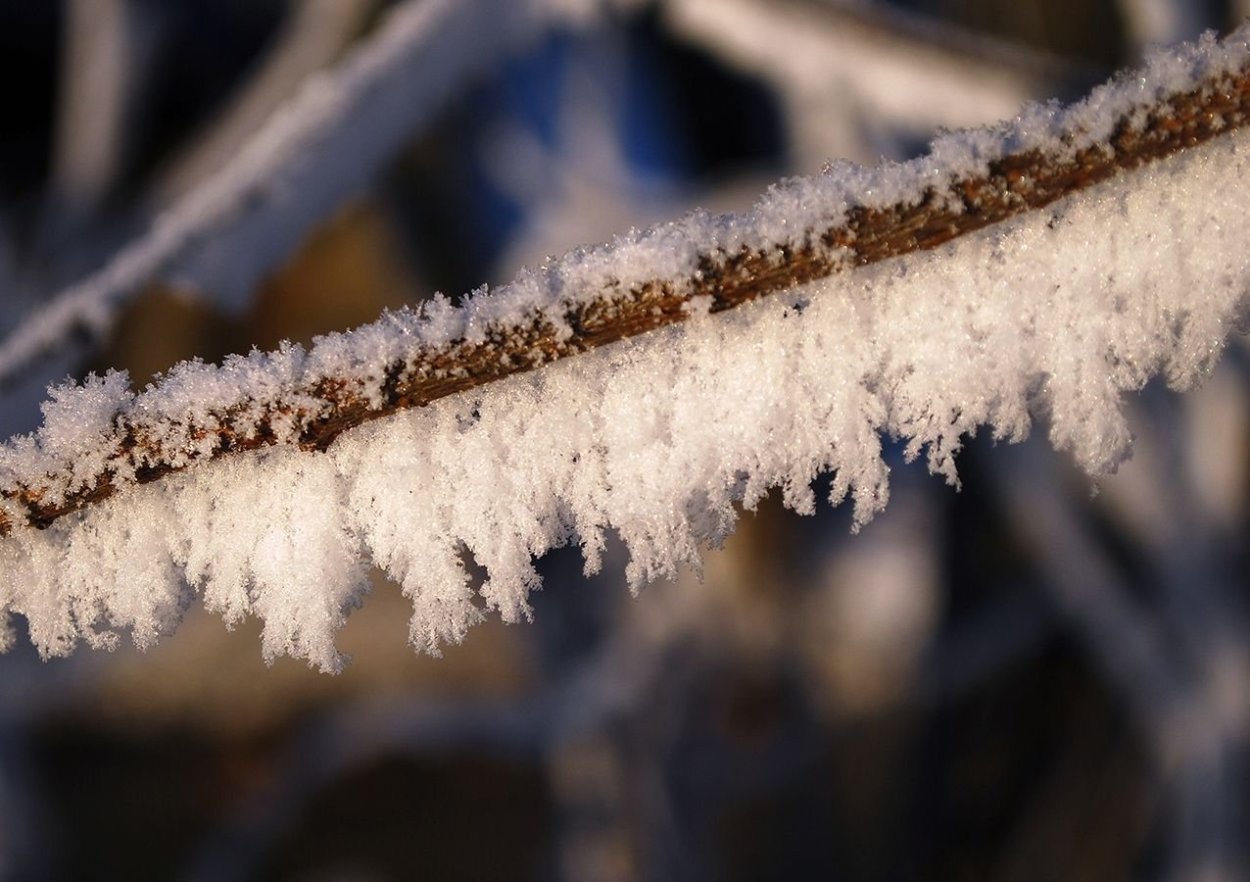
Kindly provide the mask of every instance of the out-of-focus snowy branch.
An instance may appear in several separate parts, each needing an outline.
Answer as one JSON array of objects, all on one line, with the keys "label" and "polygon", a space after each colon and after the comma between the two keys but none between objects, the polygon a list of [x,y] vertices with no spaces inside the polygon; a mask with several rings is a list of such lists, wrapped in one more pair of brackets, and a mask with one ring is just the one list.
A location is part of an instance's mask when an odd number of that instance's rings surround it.
[{"label": "out-of-focus snowy branch", "polygon": [[1166,45],[1194,38],[1211,24],[1205,3],[1198,3],[1191,0],[1117,0],[1117,6],[1126,26],[1127,35],[1136,49],[1141,49],[1154,45]]},{"label": "out-of-focus snowy branch", "polygon": [[275,111],[231,161],[203,180],[156,219],[146,234],[124,247],[98,272],[67,288],[36,309],[0,343],[0,383],[8,381],[34,361],[80,334],[95,338],[108,329],[120,304],[159,275],[210,293],[224,305],[238,304],[249,294],[256,279],[282,259],[314,223],[366,184],[381,163],[436,113],[470,76],[484,68],[503,50],[532,38],[543,26],[542,4],[499,0],[411,0],[388,15],[375,34],[333,69],[308,81],[289,102]]},{"label": "out-of-focus snowy branch", "polygon": [[[1150,755],[1166,792],[1173,872],[1167,878],[1193,878],[1194,868],[1231,873],[1237,862],[1244,802],[1235,783],[1250,719],[1244,692],[1250,668],[1241,639],[1246,623],[1244,604],[1199,529],[1189,535],[1188,517],[1194,513],[1178,463],[1160,463],[1158,451],[1144,450],[1144,462],[1134,462],[1117,488],[1130,491],[1116,505],[1147,503],[1147,512],[1119,512],[1138,527],[1154,584],[1129,585],[1089,532],[1053,465],[1037,445],[1025,445],[1017,452],[997,456],[993,464],[1013,523],[1022,525],[1040,567],[1042,588],[1079,635],[1108,686],[1125,707]],[[1158,518],[1160,506],[1174,506],[1168,518]],[[1158,527],[1181,535],[1148,535]]]},{"label": "out-of-focus snowy branch", "polygon": [[290,16],[258,71],[250,78],[231,104],[171,167],[162,174],[156,198],[164,206],[229,164],[232,156],[240,150],[306,79],[333,62],[363,25],[366,15],[376,7],[378,0],[303,0],[294,5]]},{"label": "out-of-focus snowy branch", "polygon": [[777,84],[787,108],[798,168],[814,168],[830,156],[873,162],[881,156],[898,159],[915,143],[924,143],[936,130],[980,126],[1013,116],[1027,100],[1056,94],[1072,75],[1055,60],[1021,46],[1008,47],[937,22],[897,12],[829,0],[664,0],[662,6],[670,26],[678,33],[709,47],[720,56]]},{"label": "out-of-focus snowy branch", "polygon": [[65,4],[64,50],[61,61],[61,92],[47,214],[45,218],[45,234],[57,240],[60,230],[80,223],[98,204],[115,181],[124,155],[126,110],[135,85],[137,61],[144,54],[133,44],[141,38],[132,5],[128,0],[77,0]]}]

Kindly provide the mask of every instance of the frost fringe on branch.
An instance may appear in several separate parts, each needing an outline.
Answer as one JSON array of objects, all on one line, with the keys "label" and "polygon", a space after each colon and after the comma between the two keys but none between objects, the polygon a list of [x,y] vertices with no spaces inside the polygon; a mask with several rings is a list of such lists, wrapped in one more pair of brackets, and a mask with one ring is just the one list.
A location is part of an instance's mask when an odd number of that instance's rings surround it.
[{"label": "frost fringe on branch", "polygon": [[1238,131],[1250,117],[1250,31],[1165,52],[1071,107],[1033,106],[999,128],[943,136],[921,160],[873,169],[837,165],[816,178],[782,181],[745,216],[693,216],[528,270],[498,293],[476,292],[457,308],[444,299],[313,344],[228,359],[222,367],[186,363],[137,396],[118,373],[52,391],[43,428],[0,449],[0,609],[23,614],[41,652],[67,653],[79,638],[109,646],[123,627],[143,646],[174,626],[193,593],[232,623],[249,614],[264,618],[264,655],[293,654],[331,671],[341,664],[332,636],[364,594],[369,562],[386,569],[413,602],[412,642],[431,652],[481,618],[461,558],[466,548],[489,573],[480,597],[510,621],[527,615],[526,594],[539,583],[531,560],[559,544],[580,543],[590,572],[598,568],[607,530],[616,530],[630,551],[630,584],[672,574],[733,529],[736,502],[751,508],[773,486],[799,511],[813,510],[812,479],[834,471],[833,502],[852,497],[858,525],[885,504],[889,489],[879,438],[896,435],[951,481],[962,437],[986,424],[997,438],[1019,440],[1042,412],[1054,442],[1095,472],[1115,467],[1129,443],[1118,399],[1158,372],[1181,388],[1209,369],[1243,306],[1250,276],[1244,208],[1250,138]]}]

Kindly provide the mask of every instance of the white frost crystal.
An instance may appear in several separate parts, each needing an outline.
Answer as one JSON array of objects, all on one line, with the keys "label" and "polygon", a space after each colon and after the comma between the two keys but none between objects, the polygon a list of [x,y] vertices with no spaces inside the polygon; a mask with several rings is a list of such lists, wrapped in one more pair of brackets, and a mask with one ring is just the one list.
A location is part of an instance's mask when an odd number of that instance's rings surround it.
[{"label": "white frost crystal", "polygon": [[[481,598],[508,621],[523,617],[537,577],[532,560],[553,547],[578,542],[594,571],[608,531],[617,531],[629,549],[631,585],[670,575],[733,529],[737,503],[750,508],[773,486],[800,512],[813,509],[812,478],[833,471],[835,503],[849,496],[859,525],[884,506],[889,492],[880,439],[897,436],[951,482],[961,439],[985,426],[997,438],[1019,440],[1042,414],[1053,442],[1095,473],[1114,467],[1129,445],[1119,398],[1158,373],[1179,389],[1202,377],[1217,357],[1250,290],[1250,226],[1246,222],[1250,135],[1232,134],[941,247],[855,270],[715,316],[696,314],[687,322],[348,431],[323,455],[281,448],[223,458],[124,492],[41,531],[21,528],[0,542],[0,609],[26,616],[32,639],[45,654],[66,653],[79,638],[106,644],[115,629],[129,629],[142,645],[174,626],[192,592],[231,622],[252,614],[263,617],[265,656],[290,652],[328,670],[339,666],[333,634],[365,590],[367,565],[376,564],[401,583],[414,608],[410,637],[423,650],[457,639],[481,616],[461,561],[464,548],[487,570]],[[429,324],[392,316],[359,333],[330,337],[306,354],[295,350],[238,360],[224,373],[203,366],[184,369],[167,394],[194,399],[197,385],[217,396],[226,377],[248,388],[275,388],[342,369],[366,375],[417,339],[446,340],[533,307],[554,312],[606,277],[630,281],[684,273],[700,249],[770,239],[837,220],[853,200],[887,203],[918,193],[938,177],[970,172],[1007,147],[1046,145],[1068,113],[1092,130],[1136,100],[1175,90],[1207,69],[1244,62],[1245,45],[1207,42],[1156,62],[1151,74],[1103,91],[1071,110],[1031,109],[1013,128],[948,137],[927,160],[877,170],[841,169],[775,190],[751,217],[690,219],[607,248],[586,250],[457,312],[441,302]],[[55,393],[43,432],[0,448],[0,476],[20,477],[88,456],[111,407],[165,413],[160,387],[130,400],[114,378]]]}]

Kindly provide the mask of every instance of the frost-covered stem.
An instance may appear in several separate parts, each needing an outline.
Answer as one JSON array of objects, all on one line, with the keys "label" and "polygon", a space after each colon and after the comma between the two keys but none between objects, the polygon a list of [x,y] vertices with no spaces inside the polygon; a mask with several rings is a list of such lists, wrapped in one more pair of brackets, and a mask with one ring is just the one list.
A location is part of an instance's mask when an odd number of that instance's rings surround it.
[{"label": "frost-covered stem", "polygon": [[[23,524],[44,528],[62,516],[113,494],[122,484],[149,482],[201,460],[282,443],[322,451],[346,429],[610,343],[683,321],[695,312],[718,312],[846,270],[941,245],[957,237],[1048,204],[1104,180],[1244,126],[1250,119],[1250,72],[1243,68],[1198,80],[1198,86],[1145,105],[1133,105],[1119,115],[1108,138],[1081,147],[1083,130],[1074,128],[1045,148],[1004,149],[979,173],[921,187],[894,203],[871,207],[871,193],[847,210],[844,221],[830,227],[788,231],[784,240],[730,250],[713,243],[700,250],[689,274],[626,285],[611,278],[597,291],[571,293],[562,316],[534,308],[513,311],[474,327],[476,316],[490,314],[473,303],[458,315],[466,331],[444,343],[422,342],[422,333],[414,333],[412,349],[387,363],[382,375],[329,375],[291,384],[273,384],[270,398],[258,398],[255,389],[195,417],[147,416],[141,406],[117,413],[99,443],[108,451],[95,475],[49,473],[37,480],[12,480],[0,489],[8,511],[0,511],[0,537]],[[555,288],[568,281],[554,274],[548,279]]]}]

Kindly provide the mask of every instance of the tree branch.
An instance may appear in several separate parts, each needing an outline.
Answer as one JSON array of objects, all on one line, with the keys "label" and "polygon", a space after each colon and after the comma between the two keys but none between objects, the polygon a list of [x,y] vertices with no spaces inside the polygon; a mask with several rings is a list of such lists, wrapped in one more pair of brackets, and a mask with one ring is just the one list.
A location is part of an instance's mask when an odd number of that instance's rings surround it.
[{"label": "tree branch", "polygon": [[[583,251],[538,274],[538,282],[553,290],[558,309],[532,305],[517,291],[513,308],[498,308],[509,292],[470,299],[454,312],[444,304],[415,318],[409,314],[388,317],[354,334],[409,322],[401,332],[413,341],[411,348],[371,368],[334,374],[298,373],[295,381],[267,383],[263,397],[242,387],[238,398],[173,417],[139,397],[117,411],[98,443],[108,452],[91,474],[49,471],[38,476],[0,471],[0,536],[24,525],[42,528],[133,483],[147,483],[200,461],[283,443],[320,451],[351,427],[616,341],[683,321],[695,312],[718,312],[843,271],[925,249],[1048,204],[1114,176],[1203,143],[1250,121],[1250,68],[1241,39],[1230,63],[1188,59],[1193,69],[1183,90],[1161,94],[1143,78],[1123,78],[1069,111],[1035,109],[1011,126],[966,136],[965,151],[985,158],[974,173],[957,173],[938,180],[943,142],[928,159],[899,168],[909,177],[902,195],[889,203],[873,202],[872,189],[849,194],[841,222],[786,232],[786,237],[753,245],[722,245],[715,235],[702,243],[684,275],[661,274],[630,284],[608,271],[597,289],[559,293],[571,280],[560,272]],[[461,330],[444,341],[428,330],[454,313]],[[321,341],[308,356],[342,343],[350,334]],[[303,351],[292,347],[272,357],[298,360]],[[643,235],[681,234],[686,228],[676,225]],[[721,219],[720,230],[757,219]],[[1035,128],[1049,123],[1060,129],[1038,138]],[[1177,71],[1178,55],[1164,73]],[[782,200],[785,186],[769,195]],[[871,173],[853,180],[873,182]],[[160,384],[144,396],[160,394]]]}]

